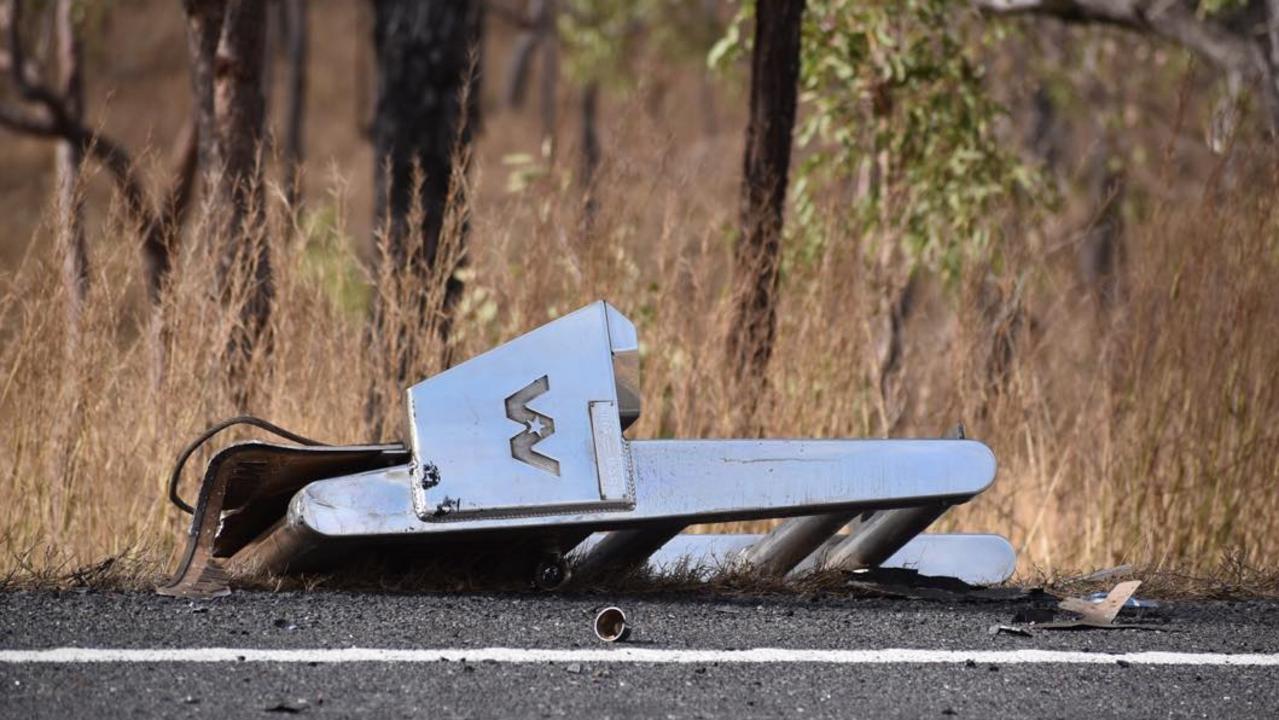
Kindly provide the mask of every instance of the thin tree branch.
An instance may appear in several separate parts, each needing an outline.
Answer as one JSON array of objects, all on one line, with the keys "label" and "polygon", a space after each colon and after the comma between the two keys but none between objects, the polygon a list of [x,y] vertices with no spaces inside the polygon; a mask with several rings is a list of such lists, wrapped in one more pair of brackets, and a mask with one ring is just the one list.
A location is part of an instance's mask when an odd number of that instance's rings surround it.
[{"label": "thin tree branch", "polygon": [[1245,34],[1233,31],[1217,22],[1198,16],[1197,4],[1176,0],[973,0],[973,5],[982,12],[992,15],[1037,15],[1053,17],[1064,22],[1082,24],[1104,24],[1151,34],[1177,43],[1199,54],[1212,63],[1225,69],[1240,70],[1254,76],[1264,69],[1265,63],[1255,43]]},{"label": "thin tree branch", "polygon": [[38,137],[55,138],[60,136],[47,114],[37,116],[7,104],[0,104],[0,125],[17,132]]},{"label": "thin tree branch", "polygon": [[106,168],[115,181],[128,213],[141,228],[149,297],[154,302],[158,300],[171,265],[171,245],[189,201],[195,174],[194,149],[183,153],[172,191],[167,195],[161,214],[157,214],[131,156],[121,143],[99,131],[90,128],[73,115],[63,99],[41,83],[28,69],[25,51],[19,31],[23,7],[21,0],[9,0],[3,20],[8,37],[8,68],[10,76],[21,97],[36,106],[33,112],[0,103],[0,125],[15,131],[37,137],[58,139],[76,146]]},{"label": "thin tree branch", "polygon": [[1279,89],[1275,84],[1276,69],[1260,40],[1267,36],[1263,27],[1251,27],[1262,23],[1252,22],[1255,8],[1246,6],[1231,13],[1223,13],[1219,19],[1201,16],[1198,3],[1188,0],[972,0],[972,5],[984,14],[1000,16],[1033,15],[1052,17],[1068,23],[1109,25],[1150,35],[1181,45],[1226,72],[1234,72],[1260,83],[1273,129],[1279,129]]}]

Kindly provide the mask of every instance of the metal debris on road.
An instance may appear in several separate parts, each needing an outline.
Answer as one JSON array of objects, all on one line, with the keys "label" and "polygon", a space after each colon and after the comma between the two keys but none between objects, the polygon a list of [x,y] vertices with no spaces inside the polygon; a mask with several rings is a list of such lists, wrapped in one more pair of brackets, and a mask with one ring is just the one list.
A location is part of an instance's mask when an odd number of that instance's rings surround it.
[{"label": "metal debris on road", "polygon": [[993,588],[979,587],[953,577],[941,577],[925,575],[913,570],[901,568],[876,567],[851,572],[845,586],[875,596],[944,601],[981,601],[1000,602],[1027,599],[1035,600],[1044,596],[1043,591],[1037,588],[997,587]]},{"label": "metal debris on road", "polygon": [[627,640],[632,630],[627,622],[624,612],[616,606],[609,606],[599,611],[595,617],[593,624],[594,633],[599,639],[605,642],[621,642]]},{"label": "metal debris on road", "polygon": [[1026,622],[1021,628],[1040,630],[1132,629],[1139,630],[1163,630],[1164,628],[1148,623],[1115,622],[1124,607],[1155,607],[1154,602],[1134,600],[1133,596],[1142,581],[1127,581],[1118,584],[1102,597],[1095,593],[1087,597],[1063,599],[1056,605],[1062,610],[1078,614],[1079,618],[1074,620],[1054,621],[1052,609],[1036,608],[1020,611],[1014,618],[1014,622]]},{"label": "metal debris on road", "polygon": [[1007,634],[1019,636],[1030,637],[1034,635],[1027,627],[999,624],[989,626],[988,633],[993,636],[1003,634]]},{"label": "metal debris on road", "polygon": [[[859,440],[828,439],[632,440],[622,434],[640,417],[639,342],[635,325],[609,304],[598,301],[410,387],[406,392],[405,442],[328,446],[251,416],[232,418],[214,425],[180,453],[168,487],[171,502],[192,517],[186,552],[163,594],[185,597],[222,595],[234,578],[254,579],[317,570],[393,553],[435,563],[471,563],[485,551],[501,560],[484,566],[550,591],[574,583],[593,583],[643,566],[666,545],[685,537],[683,529],[697,523],[785,519],[768,534],[746,537],[730,558],[734,568],[779,579],[795,572],[873,568],[900,563],[985,585],[1003,583],[1015,568],[1015,552],[1004,538],[993,535],[922,534],[946,511],[983,493],[995,479],[996,459],[989,448],[956,428],[941,439]],[[183,500],[178,490],[183,465],[203,444],[222,430],[242,423],[276,435],[293,444],[246,441],[222,449],[209,462],[194,506]],[[719,543],[682,543],[694,566],[722,548]]]},{"label": "metal debris on road", "polygon": [[[1150,599],[1140,598],[1134,596],[1129,598],[1120,608],[1119,615],[1133,614],[1139,617],[1152,612],[1158,611],[1162,608],[1159,603]],[[1104,601],[1107,597],[1108,593],[1101,591],[1097,591],[1084,597],[1090,602],[1097,603]]]},{"label": "metal debris on road", "polygon": [[1122,582],[1114,586],[1111,590],[1103,599],[1096,601],[1085,598],[1066,598],[1059,602],[1059,607],[1064,610],[1078,613],[1084,621],[1094,624],[1102,625],[1111,624],[1118,615],[1120,610],[1132,597],[1141,584],[1139,580]]}]

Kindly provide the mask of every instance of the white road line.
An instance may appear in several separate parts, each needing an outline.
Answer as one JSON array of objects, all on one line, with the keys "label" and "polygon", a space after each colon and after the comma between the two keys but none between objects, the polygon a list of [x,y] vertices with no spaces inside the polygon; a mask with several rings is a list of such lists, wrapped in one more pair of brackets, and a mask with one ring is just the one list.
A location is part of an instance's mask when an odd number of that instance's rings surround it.
[{"label": "white road line", "polygon": [[653,664],[764,663],[885,664],[952,664],[969,662],[1001,664],[1112,664],[1123,662],[1139,665],[1182,666],[1279,666],[1279,654],[1234,654],[1149,651],[1120,654],[1027,649],[1017,650],[945,650],[917,649],[836,650],[760,648],[740,650],[690,650],[617,647],[590,650],[574,649],[475,648],[419,649],[342,648],[336,649],[167,648],[65,648],[0,651],[0,664],[44,663],[59,664],[92,663],[205,663],[228,662],[311,663],[421,663],[447,661],[518,663],[575,662],[584,663],[649,663]]}]

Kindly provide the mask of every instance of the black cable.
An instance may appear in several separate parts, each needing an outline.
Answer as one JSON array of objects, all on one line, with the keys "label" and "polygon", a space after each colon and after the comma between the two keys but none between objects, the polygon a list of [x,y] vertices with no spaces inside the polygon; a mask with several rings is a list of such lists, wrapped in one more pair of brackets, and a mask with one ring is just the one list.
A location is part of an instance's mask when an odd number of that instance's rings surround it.
[{"label": "black cable", "polygon": [[274,424],[254,416],[243,415],[225,419],[215,424],[202,433],[179,454],[168,483],[169,499],[174,505],[187,514],[194,514],[194,508],[181,499],[178,493],[178,484],[186,462],[195,451],[215,435],[228,428],[237,425],[250,425],[305,446],[322,446],[326,444],[289,431]]}]

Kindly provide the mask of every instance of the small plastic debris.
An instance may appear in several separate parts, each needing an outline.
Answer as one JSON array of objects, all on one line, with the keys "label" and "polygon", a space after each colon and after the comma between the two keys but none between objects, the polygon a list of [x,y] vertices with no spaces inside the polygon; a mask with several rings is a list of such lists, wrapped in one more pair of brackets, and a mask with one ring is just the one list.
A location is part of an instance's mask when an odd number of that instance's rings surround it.
[{"label": "small plastic debris", "polygon": [[579,663],[571,663],[565,667],[567,672],[574,674],[580,674],[582,671],[582,665]]},{"label": "small plastic debris", "polygon": [[[1126,581],[1118,584],[1102,597],[1098,598],[1096,594],[1081,598],[1066,598],[1058,603],[1058,607],[1082,616],[1077,620],[1037,623],[1035,629],[1054,630],[1122,629],[1159,630],[1163,629],[1148,623],[1131,623],[1115,622],[1121,610],[1133,601],[1133,595],[1142,581]],[[1149,603],[1139,600],[1135,603]]]},{"label": "small plastic debris", "polygon": [[1006,634],[1027,637],[1032,637],[1033,633],[1027,628],[1012,625],[996,624],[989,627],[988,632],[991,636],[996,636],[1002,634]]},{"label": "small plastic debris", "polygon": [[599,639],[605,642],[619,642],[624,641],[629,637],[631,629],[627,624],[625,613],[617,606],[609,606],[599,611],[595,618],[593,625],[594,632]]},{"label": "small plastic debris", "polygon": [[1120,610],[1132,597],[1137,589],[1141,585],[1141,581],[1126,581],[1116,585],[1103,598],[1096,600],[1085,598],[1067,598],[1058,603],[1061,609],[1081,614],[1083,620],[1091,623],[1104,625],[1113,623]]}]

